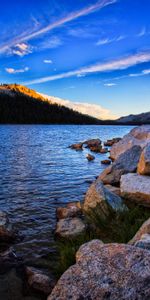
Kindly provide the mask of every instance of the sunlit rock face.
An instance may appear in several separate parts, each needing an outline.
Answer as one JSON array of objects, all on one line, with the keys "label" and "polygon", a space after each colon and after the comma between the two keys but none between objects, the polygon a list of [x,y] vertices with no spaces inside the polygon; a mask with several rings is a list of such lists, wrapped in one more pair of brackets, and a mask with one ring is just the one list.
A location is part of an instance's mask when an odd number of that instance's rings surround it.
[{"label": "sunlit rock face", "polygon": [[150,252],[133,246],[121,244],[104,244],[98,240],[94,240],[81,246],[76,254],[76,264],[72,266],[62,275],[48,299],[49,300],[54,300],[69,299],[76,300],[83,299],[98,300],[111,299],[115,300],[122,299],[127,300],[131,299],[134,300],[138,299],[145,300],[149,299],[150,291],[149,279],[150,273]]},{"label": "sunlit rock face", "polygon": [[150,175],[150,142],[144,149],[141,155],[140,160],[138,166],[138,173],[142,175]]},{"label": "sunlit rock face", "polygon": [[136,145],[142,146],[140,147],[143,148],[149,143],[150,139],[150,125],[145,125],[134,128],[128,134],[124,136],[122,140],[112,146],[110,153],[111,158],[114,160],[118,158],[120,154],[124,153],[125,151]]}]

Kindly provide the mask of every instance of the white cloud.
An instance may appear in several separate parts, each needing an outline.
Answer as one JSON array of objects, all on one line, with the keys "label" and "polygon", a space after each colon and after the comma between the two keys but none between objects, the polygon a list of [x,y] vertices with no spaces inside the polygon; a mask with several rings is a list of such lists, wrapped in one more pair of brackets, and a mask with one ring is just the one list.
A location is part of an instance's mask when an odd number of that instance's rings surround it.
[{"label": "white cloud", "polygon": [[145,69],[147,70],[143,70],[142,72],[145,76],[146,75],[150,74],[150,69]]},{"label": "white cloud", "polygon": [[30,68],[26,67],[22,69],[6,68],[5,67],[6,72],[10,74],[14,74],[27,72],[29,69]]},{"label": "white cloud", "polygon": [[42,94],[45,98],[49,100],[53,103],[56,103],[60,105],[64,105],[65,106],[81,113],[90,115],[91,116],[96,117],[96,118],[105,120],[106,119],[116,119],[117,117],[112,114],[111,111],[105,108],[104,108],[100,105],[92,104],[88,103],[72,102],[68,100],[65,100],[60,98],[44,95]]},{"label": "white cloud", "polygon": [[17,44],[11,48],[9,50],[8,48],[7,54],[10,55],[14,55],[12,54],[22,57],[31,53],[32,53],[33,49],[34,48],[29,45],[30,44],[25,43],[19,43]]},{"label": "white cloud", "polygon": [[47,64],[52,64],[53,62],[53,61],[49,59],[45,59],[43,62]]},{"label": "white cloud", "polygon": [[126,38],[125,36],[121,35],[120,36],[112,38],[112,39],[107,38],[103,39],[99,39],[96,43],[96,46],[104,45],[109,44],[113,42],[118,42]]},{"label": "white cloud", "polygon": [[140,53],[132,55],[131,55],[118,59],[102,63],[98,63],[90,66],[85,67],[75,70],[59,74],[45,77],[40,78],[25,82],[24,84],[30,85],[31,84],[43,83],[45,82],[52,81],[60,79],[67,78],[74,76],[76,76],[79,74],[86,74],[102,72],[109,72],[117,70],[123,70],[135,65],[150,61],[150,52],[146,52],[144,53]]},{"label": "white cloud", "polygon": [[51,49],[59,47],[61,44],[62,46],[62,42],[60,38],[56,36],[54,36],[49,39],[44,40],[43,42],[39,43],[39,49]]},{"label": "white cloud", "polygon": [[116,83],[105,83],[104,86],[109,87],[116,86]]},{"label": "white cloud", "polygon": [[142,36],[146,35],[146,28],[144,26],[137,35],[138,37],[142,37]]},{"label": "white cloud", "polygon": [[117,0],[100,0],[96,2],[96,3],[83,8],[83,9],[73,12],[69,14],[65,17],[58,20],[52,23],[51,23],[44,27],[35,31],[35,29],[33,32],[33,28],[31,28],[30,33],[22,33],[21,35],[14,38],[7,43],[0,46],[0,53],[4,53],[17,44],[19,44],[23,42],[31,40],[38,37],[59,27],[70,22],[86,15],[90,14],[107,6],[113,4],[117,2]]}]

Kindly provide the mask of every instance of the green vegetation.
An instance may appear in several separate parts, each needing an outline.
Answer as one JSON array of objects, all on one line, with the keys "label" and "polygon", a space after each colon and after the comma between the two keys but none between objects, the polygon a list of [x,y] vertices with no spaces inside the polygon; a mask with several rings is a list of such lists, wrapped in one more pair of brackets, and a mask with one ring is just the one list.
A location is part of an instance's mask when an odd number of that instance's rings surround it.
[{"label": "green vegetation", "polygon": [[84,243],[96,238],[101,240],[105,243],[110,243],[114,242],[119,243],[127,243],[136,233],[140,227],[143,223],[145,221],[150,217],[150,209],[145,208],[140,206],[132,206],[126,211],[118,213],[111,213],[109,219],[102,219],[98,213],[98,209],[90,211],[92,212],[86,216],[86,220],[89,225],[87,232],[83,235],[75,239],[65,240],[61,240],[57,243],[58,255],[57,263],[55,267],[55,272],[58,279],[62,273],[71,265],[75,264],[75,255],[80,246]]},{"label": "green vegetation", "polygon": [[61,124],[105,124],[105,122],[90,116],[82,114],[66,107],[55,104],[50,102],[34,91],[27,88],[23,86],[15,84],[7,85],[0,85],[0,124]]}]

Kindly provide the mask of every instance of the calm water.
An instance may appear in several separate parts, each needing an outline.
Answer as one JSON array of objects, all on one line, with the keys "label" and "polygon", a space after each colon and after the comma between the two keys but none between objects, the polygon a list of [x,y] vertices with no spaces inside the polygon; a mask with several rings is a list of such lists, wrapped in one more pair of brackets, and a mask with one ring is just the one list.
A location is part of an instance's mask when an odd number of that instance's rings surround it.
[{"label": "calm water", "polygon": [[19,231],[20,234],[24,237],[22,241],[16,243],[14,247],[17,254],[23,256],[26,261],[34,261],[53,251],[53,231],[55,227],[56,221],[55,211],[57,206],[61,206],[68,202],[82,200],[86,191],[92,180],[103,170],[104,166],[101,166],[100,160],[106,158],[106,154],[96,154],[96,159],[92,162],[88,162],[86,158],[87,150],[77,152],[68,148],[70,144],[92,138],[99,138],[103,140],[114,137],[120,137],[129,132],[130,126],[73,126],[68,125],[64,126],[54,125],[29,125],[31,126],[17,125],[11,126],[1,125],[0,131],[0,209],[7,211],[10,217],[11,221]]}]

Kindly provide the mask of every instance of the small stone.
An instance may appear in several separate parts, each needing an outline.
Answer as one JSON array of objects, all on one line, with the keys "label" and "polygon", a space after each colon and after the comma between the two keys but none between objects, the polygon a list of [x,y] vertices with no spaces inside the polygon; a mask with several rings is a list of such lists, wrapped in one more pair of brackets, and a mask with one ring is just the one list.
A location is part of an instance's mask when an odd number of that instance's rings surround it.
[{"label": "small stone", "polygon": [[26,267],[27,283],[28,281],[29,286],[37,291],[43,292],[43,293],[47,295],[51,292],[53,287],[54,287],[55,283],[54,278],[53,278],[42,272],[42,271],[32,267]]},{"label": "small stone", "polygon": [[62,219],[69,218],[77,216],[80,216],[81,214],[81,208],[79,206],[78,207],[76,203],[72,203],[72,204],[67,205],[67,207],[60,207],[56,209],[56,210],[57,219]]},{"label": "small stone", "polygon": [[75,143],[77,144],[73,144],[69,147],[72,149],[77,150],[83,150],[83,143]]},{"label": "small stone", "polygon": [[86,157],[88,161],[91,161],[95,159],[95,157],[93,155],[89,154],[88,153]]},{"label": "small stone", "polygon": [[111,164],[111,160],[107,159],[103,160],[102,159],[101,164],[103,164],[107,165]]},{"label": "small stone", "polygon": [[75,217],[73,218],[60,219],[58,223],[57,224],[55,233],[57,237],[64,238],[73,238],[85,232],[86,228],[86,225],[84,223],[80,218]]}]

